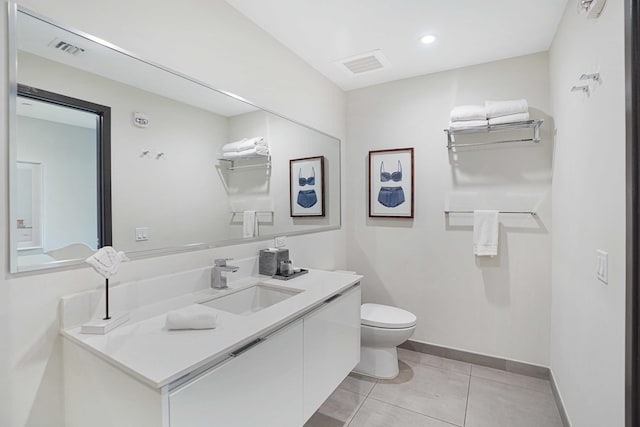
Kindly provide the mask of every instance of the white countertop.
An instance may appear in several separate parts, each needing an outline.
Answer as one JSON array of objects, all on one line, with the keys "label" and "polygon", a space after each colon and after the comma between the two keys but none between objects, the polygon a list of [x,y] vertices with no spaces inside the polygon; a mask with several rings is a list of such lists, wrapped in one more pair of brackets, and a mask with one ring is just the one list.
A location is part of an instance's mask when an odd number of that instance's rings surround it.
[{"label": "white countertop", "polygon": [[[105,335],[80,334],[80,327],[63,330],[62,335],[145,383],[155,388],[161,388],[202,367],[226,358],[231,351],[289,322],[328,298],[345,290],[360,281],[362,276],[351,274],[310,269],[309,273],[287,281],[272,279],[266,276],[244,278],[228,283],[231,289],[244,288],[256,282],[302,290],[299,294],[248,316],[237,315],[218,310],[217,328],[207,330],[190,330],[170,331],[165,328],[166,313],[127,323]],[[180,305],[185,306],[225,291],[208,290],[189,293],[173,299],[179,300]]]}]

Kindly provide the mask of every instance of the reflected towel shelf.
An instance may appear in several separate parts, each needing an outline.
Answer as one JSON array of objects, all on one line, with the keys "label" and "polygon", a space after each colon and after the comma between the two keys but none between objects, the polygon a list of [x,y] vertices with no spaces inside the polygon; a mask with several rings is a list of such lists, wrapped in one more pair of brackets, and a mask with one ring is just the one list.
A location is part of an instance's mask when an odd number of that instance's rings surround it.
[{"label": "reflected towel shelf", "polygon": [[[256,154],[254,155],[245,156],[239,157],[219,157],[218,160],[222,161],[229,162],[230,165],[224,166],[224,169],[231,170],[247,169],[258,168],[264,168],[269,169],[271,166],[271,155]],[[236,166],[235,162],[239,161],[252,160],[256,159],[263,159],[266,161],[262,163],[254,163],[243,165]]]},{"label": "reflected towel shelf", "polygon": [[[443,129],[447,135],[447,148],[450,150],[457,147],[464,147],[516,142],[527,142],[540,143],[540,127],[544,120],[540,119],[518,122],[481,126],[454,128]],[[463,144],[455,144],[455,135],[489,133],[504,131],[518,130],[519,129],[533,129],[533,136],[530,138],[512,139]]]}]

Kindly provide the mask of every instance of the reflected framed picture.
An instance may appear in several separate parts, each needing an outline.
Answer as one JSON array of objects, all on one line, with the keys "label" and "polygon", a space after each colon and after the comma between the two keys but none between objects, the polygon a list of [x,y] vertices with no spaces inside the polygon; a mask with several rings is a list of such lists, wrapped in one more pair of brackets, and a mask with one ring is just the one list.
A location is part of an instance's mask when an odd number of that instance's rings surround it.
[{"label": "reflected framed picture", "polygon": [[369,151],[369,217],[406,218],[414,218],[414,148],[409,148]]},{"label": "reflected framed picture", "polygon": [[325,217],[324,179],[324,156],[290,159],[290,213],[291,217]]}]

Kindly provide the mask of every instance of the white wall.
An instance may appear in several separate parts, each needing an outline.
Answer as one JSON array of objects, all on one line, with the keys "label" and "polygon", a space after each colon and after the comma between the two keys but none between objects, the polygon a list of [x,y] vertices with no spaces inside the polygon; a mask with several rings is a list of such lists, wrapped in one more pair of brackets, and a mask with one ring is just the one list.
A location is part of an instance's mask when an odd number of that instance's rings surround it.
[{"label": "white wall", "polygon": [[[193,76],[214,86],[236,93],[264,106],[343,139],[344,135],[344,95],[342,91],[221,0],[186,0],[179,3],[147,0],[122,0],[106,2],[29,0],[21,4],[68,25],[95,35],[149,59]],[[86,267],[50,273],[8,275],[7,188],[6,174],[0,177],[0,198],[4,207],[0,212],[0,259],[0,269],[5,272],[0,279],[0,416],[1,426],[38,426],[57,427],[63,425],[60,340],[57,333],[56,310],[59,296],[100,286],[100,278]],[[117,280],[123,281],[210,264],[214,257],[229,256],[238,258],[254,255],[270,242],[263,242],[135,261],[124,266]],[[345,268],[344,231],[336,231],[308,235],[287,239],[295,263],[320,268]],[[7,58],[4,49],[0,71],[1,126],[0,139],[0,164],[7,165]],[[3,0],[0,43],[6,47],[6,4]]]},{"label": "white wall", "polygon": [[[557,130],[557,142],[554,156],[552,266],[551,367],[573,426],[579,427],[624,426],[625,312],[625,87],[624,64],[624,18],[623,1],[608,1],[598,20],[588,20],[576,14],[575,3],[569,2],[550,51],[550,72],[553,109]],[[595,249],[601,249],[609,253],[609,284],[605,285],[595,278]],[[589,97],[579,93],[570,93],[571,86],[585,83],[578,80],[582,73],[601,72],[602,84],[591,85],[592,92]]]},{"label": "white wall", "polygon": [[[347,167],[349,176],[347,194],[348,266],[364,275],[363,300],[402,307],[416,314],[418,322],[413,340],[547,366],[549,357],[550,269],[550,182],[553,122],[549,117],[547,53],[532,55],[403,80],[347,92]],[[455,105],[484,103],[487,99],[512,99],[528,98],[532,117],[544,119],[541,144],[508,144],[483,147],[453,154],[447,150],[444,128],[448,126],[450,111]],[[368,218],[367,201],[367,168],[368,150],[415,147],[415,220]],[[454,209],[538,210],[538,219],[525,215],[501,215],[499,256],[494,259],[476,259],[472,251],[472,215],[443,215],[447,206]]]}]

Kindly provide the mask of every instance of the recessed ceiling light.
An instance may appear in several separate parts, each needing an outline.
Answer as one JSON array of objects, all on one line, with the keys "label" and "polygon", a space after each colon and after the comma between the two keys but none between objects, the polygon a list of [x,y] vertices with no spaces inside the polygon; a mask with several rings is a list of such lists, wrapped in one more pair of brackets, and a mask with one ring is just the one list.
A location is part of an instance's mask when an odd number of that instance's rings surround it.
[{"label": "recessed ceiling light", "polygon": [[420,40],[422,44],[431,44],[436,41],[436,36],[432,34],[431,34],[423,36]]}]

